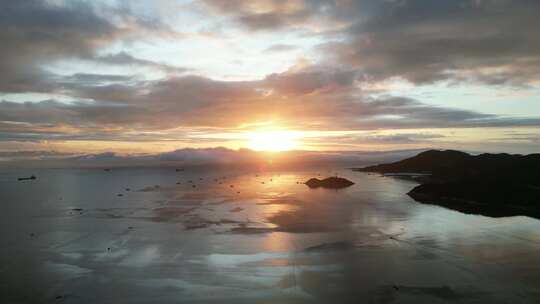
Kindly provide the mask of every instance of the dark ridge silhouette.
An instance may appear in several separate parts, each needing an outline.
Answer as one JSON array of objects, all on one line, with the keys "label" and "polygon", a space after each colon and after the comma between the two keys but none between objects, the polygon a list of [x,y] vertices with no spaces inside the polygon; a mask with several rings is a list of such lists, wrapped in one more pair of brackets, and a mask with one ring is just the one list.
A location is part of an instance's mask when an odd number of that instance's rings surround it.
[{"label": "dark ridge silhouette", "polygon": [[344,178],[334,177],[330,177],[321,180],[316,178],[312,178],[305,182],[306,185],[311,188],[319,188],[319,187],[332,189],[336,189],[345,188],[350,186],[354,184],[354,183]]},{"label": "dark ridge silhouette", "polygon": [[523,215],[540,218],[540,154],[521,155],[499,154],[489,154],[471,155],[463,152],[450,150],[442,151],[430,150],[413,157],[393,163],[352,169],[356,171],[376,172],[387,174],[423,173],[429,176],[422,176],[419,180],[422,184],[411,190],[408,195],[417,201],[424,203],[436,204],[462,212],[497,217]]}]

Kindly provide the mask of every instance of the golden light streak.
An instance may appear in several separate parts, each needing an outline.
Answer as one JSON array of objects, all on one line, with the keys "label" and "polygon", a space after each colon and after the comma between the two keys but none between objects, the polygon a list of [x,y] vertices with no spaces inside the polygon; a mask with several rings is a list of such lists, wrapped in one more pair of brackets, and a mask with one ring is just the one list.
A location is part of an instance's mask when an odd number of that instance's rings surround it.
[{"label": "golden light streak", "polygon": [[299,143],[300,136],[297,132],[287,131],[260,131],[258,132],[252,132],[248,134],[248,143],[247,145],[250,149],[258,151],[265,151],[276,152],[293,150],[298,147]]}]

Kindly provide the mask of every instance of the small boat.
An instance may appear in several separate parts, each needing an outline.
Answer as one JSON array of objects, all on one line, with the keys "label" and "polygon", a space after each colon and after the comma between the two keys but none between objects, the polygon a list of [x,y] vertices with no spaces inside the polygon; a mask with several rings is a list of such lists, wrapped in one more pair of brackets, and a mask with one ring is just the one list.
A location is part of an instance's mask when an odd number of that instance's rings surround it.
[{"label": "small boat", "polygon": [[18,178],[18,181],[33,180],[34,180],[37,178],[33,175],[29,177],[22,177]]}]

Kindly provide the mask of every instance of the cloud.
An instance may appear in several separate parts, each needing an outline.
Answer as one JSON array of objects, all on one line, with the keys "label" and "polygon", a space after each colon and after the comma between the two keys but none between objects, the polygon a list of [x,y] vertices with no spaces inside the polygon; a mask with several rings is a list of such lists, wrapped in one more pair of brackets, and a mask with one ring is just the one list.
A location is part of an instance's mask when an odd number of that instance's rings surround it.
[{"label": "cloud", "polygon": [[[124,56],[124,61],[128,61],[128,55],[120,54],[115,57],[101,57],[97,55],[98,51],[107,45],[127,39],[132,39],[138,35],[152,33],[156,35],[161,35],[172,31],[156,20],[149,20],[130,15],[124,10],[116,8],[104,8],[100,6],[78,1],[54,4],[47,1],[30,0],[26,1],[13,1],[9,0],[0,2],[0,40],[2,44],[0,51],[0,92],[50,92],[58,89],[59,85],[56,81],[58,76],[43,69],[43,65],[63,60],[76,58],[90,60],[96,59],[112,61],[120,56]],[[138,60],[138,64],[163,68],[172,68],[146,61]],[[137,59],[131,58],[131,64]]]},{"label": "cloud", "polygon": [[[157,141],[170,139],[169,130],[183,129],[189,132],[210,128],[216,130],[241,130],[243,124],[271,121],[293,129],[306,130],[351,130],[486,127],[540,126],[540,117],[507,117],[448,107],[432,106],[410,98],[388,95],[372,96],[362,91],[358,74],[348,70],[331,69],[323,66],[309,66],[277,74],[273,74],[260,81],[219,81],[197,76],[182,76],[153,81],[137,81],[130,83],[95,84],[94,80],[117,80],[113,75],[78,75],[84,80],[66,88],[71,95],[82,100],[68,103],[51,100],[23,103],[4,101],[0,102],[0,130],[3,140],[48,138],[80,140],[98,139],[103,140],[125,140],[146,141],[150,137]],[[144,131],[156,131],[151,135],[144,135]],[[404,142],[404,138],[394,140]]]},{"label": "cloud", "polygon": [[281,0],[257,0],[253,1],[231,0],[204,0],[205,3],[219,14],[227,14],[233,17],[233,20],[246,27],[251,30],[257,31],[262,30],[273,30],[287,28],[291,28],[306,23],[312,16],[314,11],[321,6],[323,1]]},{"label": "cloud", "polygon": [[269,88],[274,89],[285,95],[291,94],[294,95],[303,95],[313,93],[317,91],[325,90],[325,91],[337,89],[347,89],[351,87],[357,76],[354,71],[337,69],[331,67],[319,66],[310,66],[300,70],[290,71],[278,74],[272,74],[266,77],[265,82]]},{"label": "cloud", "polygon": [[135,78],[132,76],[120,75],[104,74],[80,73],[77,73],[65,78],[70,79],[77,83],[92,84],[98,84],[106,82],[125,82],[133,80]]},{"label": "cloud", "polygon": [[[535,32],[540,25],[536,12],[540,9],[539,1],[479,0],[444,0],[440,1],[400,0],[385,1],[373,0],[344,1],[332,0],[265,0],[247,1],[204,0],[205,8],[220,17],[218,21],[229,27],[231,21],[258,38],[269,34],[292,33],[293,40],[279,40],[296,44],[299,37],[314,38],[321,42],[317,49],[320,53],[319,61],[295,65],[285,72],[270,74],[258,80],[242,81],[217,80],[208,76],[192,75],[193,70],[156,60],[150,60],[135,51],[139,48],[149,51],[151,47],[136,43],[157,38],[183,38],[159,19],[148,18],[144,13],[133,11],[127,4],[117,6],[100,3],[26,0],[0,2],[0,70],[0,92],[25,94],[38,92],[52,95],[39,102],[23,102],[5,97],[0,103],[0,141],[80,140],[139,141],[168,141],[180,137],[184,142],[203,141],[204,137],[189,138],[192,133],[242,131],[245,127],[268,122],[293,129],[348,131],[391,129],[465,128],[540,126],[540,118],[532,114],[528,117],[512,117],[444,106],[433,106],[416,99],[400,96],[388,90],[370,91],[369,87],[393,78],[404,79],[413,84],[430,84],[438,81],[457,82],[479,82],[490,85],[513,86],[530,86],[540,82],[540,36]],[[400,134],[354,138],[350,141],[411,143],[437,139],[421,133],[414,135]],[[58,75],[46,66],[71,59],[99,65],[89,71]],[[158,78],[118,72],[118,67],[139,67],[162,72]],[[263,44],[264,54],[296,50],[295,44]],[[57,95],[67,96],[70,102],[60,101]]]},{"label": "cloud", "polygon": [[286,52],[295,50],[299,47],[293,45],[287,44],[274,44],[270,46],[263,52],[271,53]]},{"label": "cloud", "polygon": [[478,81],[490,84],[522,84],[537,81],[540,75],[540,39],[534,29],[540,27],[540,22],[535,13],[540,9],[540,3],[536,1],[515,1],[497,0],[475,1],[443,1],[431,2],[416,0],[408,1],[380,1],[376,4],[372,1],[358,1],[352,9],[368,9],[364,13],[365,17],[354,20],[345,33],[347,38],[341,42],[330,42],[322,47],[324,51],[335,55],[335,59],[344,64],[353,65],[371,77],[377,79],[399,76],[415,83],[430,83],[446,79],[457,80]]},{"label": "cloud", "polygon": [[496,85],[524,85],[540,81],[540,39],[536,29],[540,27],[540,20],[537,16],[540,6],[540,2],[532,0],[448,0],[435,1],[413,0],[380,1],[376,0],[349,0],[281,1],[272,0],[242,1],[205,0],[206,4],[219,13],[227,15],[250,31],[290,31],[296,29],[310,35],[320,35],[327,40],[319,48],[321,53],[337,64],[354,68],[363,73],[370,79],[379,80],[391,77],[401,77],[418,85],[444,80],[473,81]]},{"label": "cloud", "polygon": [[16,151],[0,151],[0,163],[7,161],[11,162],[15,161],[19,161],[40,160],[38,161],[47,160],[51,160],[60,159],[64,160],[70,157],[74,157],[73,153],[69,153],[56,151],[38,150],[18,150]]},{"label": "cloud", "polygon": [[64,7],[46,4],[40,1],[3,1],[0,5],[0,25],[3,29],[0,33],[0,40],[3,46],[0,52],[0,66],[3,72],[0,78],[0,91],[47,91],[52,86],[48,82],[48,74],[39,68],[39,64],[49,60],[57,60],[73,56],[90,56],[95,47],[101,43],[111,39],[115,33],[115,26],[104,19],[98,17],[89,6],[79,3]]},{"label": "cloud", "polygon": [[416,134],[402,134],[380,135],[376,135],[366,136],[363,140],[370,143],[383,143],[402,144],[406,143],[408,144],[425,142],[434,139],[441,139],[446,136],[439,134],[434,134],[418,133]]},{"label": "cloud", "polygon": [[105,64],[112,65],[137,66],[153,68],[159,70],[169,73],[183,73],[191,70],[190,69],[179,67],[172,66],[168,64],[155,62],[150,60],[140,59],[133,56],[124,51],[118,53],[98,56],[94,58],[94,61]]}]

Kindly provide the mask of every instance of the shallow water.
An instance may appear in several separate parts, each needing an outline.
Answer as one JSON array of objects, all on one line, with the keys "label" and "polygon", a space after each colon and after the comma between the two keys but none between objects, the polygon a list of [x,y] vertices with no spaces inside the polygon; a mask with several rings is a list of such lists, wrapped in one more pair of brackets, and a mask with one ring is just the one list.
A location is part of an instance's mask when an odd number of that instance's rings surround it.
[{"label": "shallow water", "polygon": [[[540,221],[526,217],[494,218],[464,214],[437,206],[418,204],[405,194],[417,184],[411,181],[356,172],[324,169],[299,172],[272,172],[212,169],[177,172],[170,168],[137,168],[106,171],[99,169],[61,169],[22,171],[5,171],[0,173],[0,242],[0,303],[169,303],[173,302],[262,303],[539,303],[540,296]],[[301,183],[311,177],[337,174],[356,182],[354,186],[341,190],[310,189]],[[34,181],[17,182],[16,177],[33,174],[39,178]]]}]

